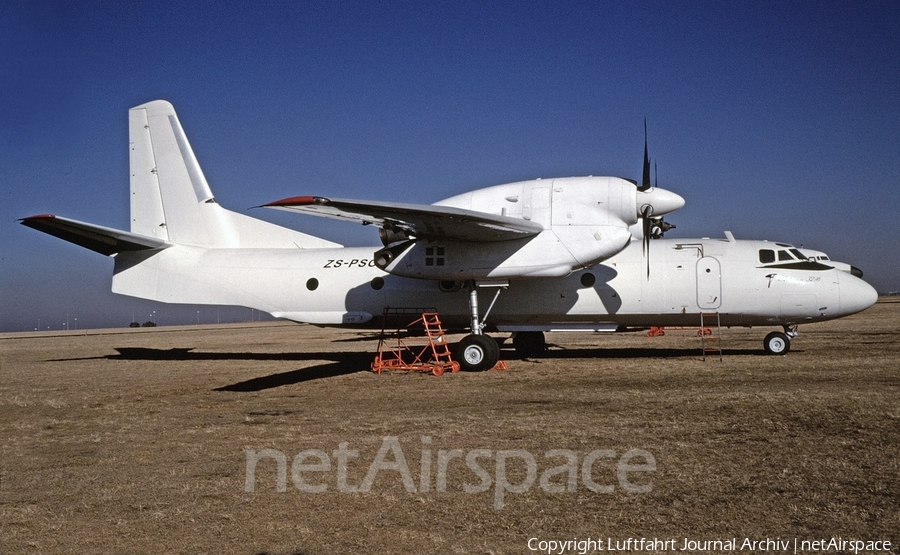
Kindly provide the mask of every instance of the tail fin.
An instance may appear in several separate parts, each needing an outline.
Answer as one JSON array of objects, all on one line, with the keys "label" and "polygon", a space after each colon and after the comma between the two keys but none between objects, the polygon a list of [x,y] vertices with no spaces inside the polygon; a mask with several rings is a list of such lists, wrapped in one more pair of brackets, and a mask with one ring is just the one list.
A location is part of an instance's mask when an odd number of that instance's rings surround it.
[{"label": "tail fin", "polygon": [[334,243],[227,210],[217,204],[172,106],[169,102],[158,100],[130,109],[129,114],[131,212],[131,232],[173,243],[215,248],[238,248],[242,247],[269,248],[324,248],[341,246]]}]

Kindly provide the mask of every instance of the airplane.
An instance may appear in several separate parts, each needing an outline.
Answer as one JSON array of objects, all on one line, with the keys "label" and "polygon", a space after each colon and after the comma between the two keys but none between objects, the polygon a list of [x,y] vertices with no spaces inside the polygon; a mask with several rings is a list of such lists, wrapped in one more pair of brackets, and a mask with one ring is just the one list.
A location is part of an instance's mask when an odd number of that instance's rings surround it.
[{"label": "airplane", "polygon": [[520,354],[536,354],[546,349],[544,331],[699,326],[702,313],[717,313],[721,326],[781,326],[763,340],[766,353],[786,355],[800,324],[830,320],[865,310],[877,301],[877,292],[846,264],[838,268],[807,256],[787,243],[735,239],[729,231],[723,239],[662,239],[671,226],[661,218],[685,205],[682,196],[651,184],[645,131],[642,184],[618,177],[572,177],[531,180],[482,188],[426,205],[302,196],[268,202],[264,207],[349,221],[378,229],[381,246],[349,247],[222,208],[213,195],[171,103],[159,99],[129,110],[130,176],[130,231],[119,230],[49,214],[21,218],[22,224],[114,258],[112,292],[167,303],[239,305],[270,313],[273,317],[322,326],[379,328],[391,309],[417,307],[438,313],[447,330],[469,331],[457,344],[456,358],[465,371],[493,368],[501,357],[497,341],[484,332],[512,333],[512,344]]}]

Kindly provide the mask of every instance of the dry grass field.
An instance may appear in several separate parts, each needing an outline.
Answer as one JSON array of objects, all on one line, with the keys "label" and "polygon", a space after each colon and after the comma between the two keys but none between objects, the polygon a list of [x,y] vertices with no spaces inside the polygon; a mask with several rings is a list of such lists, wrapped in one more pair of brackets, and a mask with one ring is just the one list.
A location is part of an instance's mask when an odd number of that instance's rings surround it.
[{"label": "dry grass field", "polygon": [[[890,540],[896,554],[900,533],[900,303],[884,300],[864,313],[838,321],[802,327],[788,357],[762,356],[762,338],[769,329],[724,329],[724,360],[702,359],[696,332],[674,331],[653,340],[638,332],[617,334],[548,334],[552,349],[545,357],[523,360],[504,350],[510,370],[435,376],[416,373],[373,374],[367,369],[377,342],[368,334],[281,323],[0,335],[0,553],[241,553],[245,554],[420,553],[530,553],[528,539],[675,539],[679,550],[684,540],[845,539]],[[285,491],[278,491],[277,459],[262,457],[248,482],[248,454],[285,454]],[[306,450],[321,450],[331,466],[316,472],[317,457],[294,457]],[[644,472],[622,466],[621,456],[634,449],[650,454],[629,461]],[[566,455],[546,456],[553,449],[575,454],[571,474]],[[369,491],[345,491],[362,484],[373,467]],[[303,484],[326,486],[322,493],[300,491]],[[340,461],[340,444],[359,455]],[[583,461],[592,458],[585,481]],[[591,483],[613,491],[592,491]],[[529,474],[527,455],[537,467]]]}]

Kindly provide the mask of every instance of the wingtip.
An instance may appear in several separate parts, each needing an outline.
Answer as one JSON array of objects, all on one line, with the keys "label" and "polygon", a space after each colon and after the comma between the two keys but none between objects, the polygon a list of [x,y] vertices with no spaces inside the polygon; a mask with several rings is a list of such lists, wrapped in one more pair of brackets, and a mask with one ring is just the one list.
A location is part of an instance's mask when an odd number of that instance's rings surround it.
[{"label": "wingtip", "polygon": [[322,197],[306,196],[296,196],[282,199],[261,205],[261,207],[271,207],[276,208],[280,207],[303,206],[314,204],[324,204],[328,202],[328,199]]},{"label": "wingtip", "polygon": [[57,215],[46,213],[44,214],[38,214],[18,219],[17,221],[24,224],[27,222],[38,220],[55,219]]}]

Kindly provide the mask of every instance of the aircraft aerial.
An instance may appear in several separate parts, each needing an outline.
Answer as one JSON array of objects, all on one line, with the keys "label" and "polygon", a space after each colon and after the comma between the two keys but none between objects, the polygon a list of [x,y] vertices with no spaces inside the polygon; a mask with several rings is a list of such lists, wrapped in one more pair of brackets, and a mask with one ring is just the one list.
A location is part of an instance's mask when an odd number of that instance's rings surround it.
[{"label": "aircraft aerial", "polygon": [[469,331],[456,348],[462,369],[479,370],[493,367],[500,357],[498,343],[484,332],[512,332],[515,349],[528,355],[545,349],[544,332],[554,330],[606,330],[626,327],[699,326],[702,314],[717,313],[721,326],[771,326],[783,328],[765,336],[766,353],[786,354],[800,324],[830,320],[861,311],[875,303],[878,295],[853,266],[828,260],[823,252],[797,249],[786,243],[737,239],[728,231],[722,239],[670,239],[661,237],[671,226],[661,218],[685,205],[682,196],[651,185],[646,140],[642,184],[618,177],[572,177],[531,180],[482,188],[426,205],[301,196],[266,203],[266,207],[343,220],[377,228],[382,245],[352,248],[225,209],[215,200],[171,103],[157,99],[129,110],[131,230],[123,231],[48,214],[25,217],[20,223],[114,258],[112,292],[167,303],[239,305],[270,313],[274,317],[324,326],[381,327],[386,308],[417,308],[437,312],[447,329]]}]

